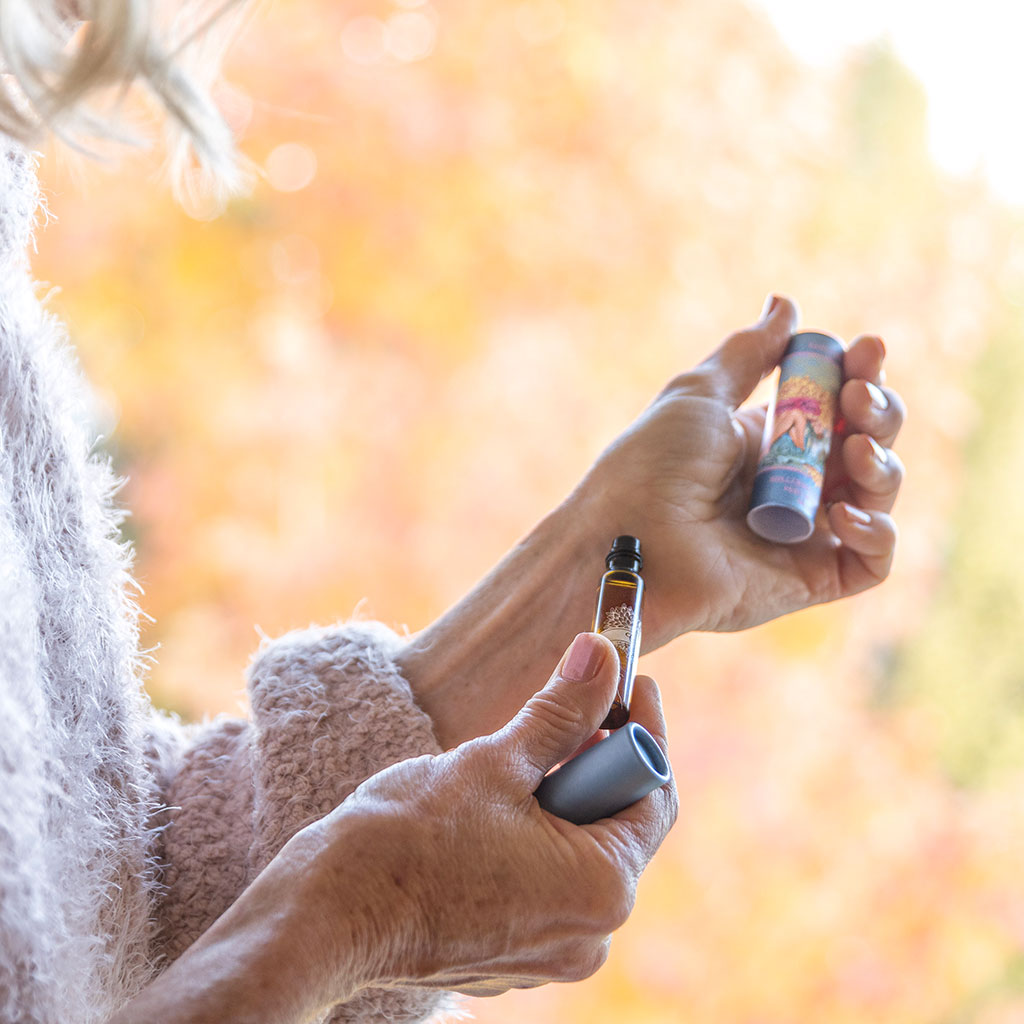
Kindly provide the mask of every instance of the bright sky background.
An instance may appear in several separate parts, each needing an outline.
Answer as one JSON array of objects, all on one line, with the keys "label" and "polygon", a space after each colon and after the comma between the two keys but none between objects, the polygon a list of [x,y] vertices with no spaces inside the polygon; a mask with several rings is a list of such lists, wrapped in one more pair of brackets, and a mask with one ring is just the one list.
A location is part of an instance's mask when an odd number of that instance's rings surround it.
[{"label": "bright sky background", "polygon": [[802,59],[825,66],[840,58],[845,48],[883,36],[889,37],[903,60],[922,82],[928,94],[931,144],[934,157],[943,167],[958,174],[982,168],[996,190],[1005,198],[1024,205],[1024,7],[1019,0],[971,0],[970,4],[948,0],[859,0],[831,3],[820,0],[752,0],[773,18],[783,38]]}]

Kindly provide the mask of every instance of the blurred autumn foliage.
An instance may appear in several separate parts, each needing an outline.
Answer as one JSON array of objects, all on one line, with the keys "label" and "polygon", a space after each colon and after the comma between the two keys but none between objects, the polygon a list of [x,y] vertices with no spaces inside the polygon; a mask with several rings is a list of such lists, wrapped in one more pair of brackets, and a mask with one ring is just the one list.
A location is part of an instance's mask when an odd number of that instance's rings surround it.
[{"label": "blurred autumn foliage", "polygon": [[679,824],[642,883],[635,915],[616,937],[608,965],[591,981],[471,1003],[477,1020],[654,1024],[1020,1024],[1024,1019],[1024,760],[1022,524],[1024,339],[1024,239],[1018,212],[1001,207],[977,180],[945,180],[927,156],[924,94],[884,44],[864,48],[827,74],[799,64],[763,17],[736,0],[527,0],[500,5],[414,0],[279,0],[257,10],[232,50],[220,101],[262,175],[250,194],[224,208],[179,208],[140,157],[113,169],[73,168],[57,153],[42,166],[54,222],[38,233],[37,275],[60,286],[50,303],[66,320],[102,402],[98,417],[122,473],[155,660],[149,683],[154,699],[188,717],[239,708],[244,665],[259,635],[365,613],[416,631],[458,598],[553,504],[672,374],[695,362],[727,331],[756,319],[765,293],[784,290],[801,302],[805,323],[850,336],[879,331],[889,346],[889,381],[905,394],[911,414],[899,447],[910,473],[898,507],[902,541],[891,581],[873,593],[736,636],[687,636],[645,659],[664,689],[683,810]]}]

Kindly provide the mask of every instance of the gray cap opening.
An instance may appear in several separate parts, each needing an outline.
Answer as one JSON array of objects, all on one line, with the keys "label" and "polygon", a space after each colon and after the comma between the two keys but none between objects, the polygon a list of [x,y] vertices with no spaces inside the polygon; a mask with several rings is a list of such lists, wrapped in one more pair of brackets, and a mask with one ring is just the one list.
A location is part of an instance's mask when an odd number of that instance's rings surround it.
[{"label": "gray cap opening", "polygon": [[670,773],[669,763],[661,748],[651,734],[645,729],[635,723],[630,723],[628,727],[631,733],[631,738],[638,753],[653,772],[661,776],[667,781]]}]

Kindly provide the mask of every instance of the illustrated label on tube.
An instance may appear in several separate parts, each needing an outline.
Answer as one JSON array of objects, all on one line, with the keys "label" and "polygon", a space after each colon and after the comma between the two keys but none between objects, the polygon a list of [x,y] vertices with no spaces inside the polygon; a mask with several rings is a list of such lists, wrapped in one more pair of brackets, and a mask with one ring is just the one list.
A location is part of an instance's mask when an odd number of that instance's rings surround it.
[{"label": "illustrated label on tube", "polygon": [[821,496],[824,468],[830,448],[842,375],[843,345],[833,336],[817,332],[801,332],[792,337],[781,363],[778,390],[767,417],[761,459],[755,476],[750,507],[747,518],[749,527],[762,538],[778,543],[797,543],[811,536]]}]

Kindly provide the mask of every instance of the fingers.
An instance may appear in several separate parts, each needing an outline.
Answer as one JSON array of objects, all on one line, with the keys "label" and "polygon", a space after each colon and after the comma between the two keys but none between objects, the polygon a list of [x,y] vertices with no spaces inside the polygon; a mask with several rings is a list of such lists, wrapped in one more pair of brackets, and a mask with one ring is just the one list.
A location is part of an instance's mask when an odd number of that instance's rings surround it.
[{"label": "fingers", "polygon": [[760,381],[777,366],[796,327],[799,315],[796,305],[786,297],[770,296],[761,320],[754,326],[730,335],[711,356],[700,365],[697,372],[705,377],[712,394],[722,400],[732,409],[737,408],[751,393]]},{"label": "fingers", "polygon": [[860,378],[881,385],[884,380],[883,364],[886,352],[882,338],[873,334],[863,334],[856,337],[850,344],[844,356],[844,379]]},{"label": "fingers", "polygon": [[496,734],[496,740],[504,747],[515,771],[531,794],[549,769],[566,758],[597,731],[611,705],[618,679],[619,660],[612,642],[596,633],[581,633],[575,639],[546,686],[531,698],[511,722]]},{"label": "fingers", "polygon": [[846,476],[842,486],[828,496],[830,501],[840,500],[847,501],[864,510],[889,512],[893,508],[901,486],[904,474],[903,464],[896,452],[883,447],[868,434],[858,434],[845,438],[842,445],[842,460]]},{"label": "fingers", "polygon": [[750,394],[762,378],[769,374],[779,362],[798,321],[799,315],[796,305],[788,298],[772,295],[767,300],[760,320],[752,326],[732,334],[705,360],[693,370],[672,380],[662,394],[667,395],[680,391],[720,399],[731,409],[737,408]]},{"label": "fingers", "polygon": [[530,989],[553,982],[576,982],[592,976],[606,962],[611,946],[611,935],[600,937],[590,936],[583,940],[568,944],[568,948],[552,948],[541,963],[530,964],[533,973],[521,973],[492,977],[486,974],[469,975],[464,978],[452,978],[448,976],[425,984],[417,978],[417,986],[454,990],[475,997],[488,997],[502,994],[511,989]]},{"label": "fingers", "polygon": [[835,490],[834,498],[826,511],[829,525],[840,546],[838,553],[841,594],[848,595],[858,593],[883,581],[891,570],[897,539],[896,526],[889,513],[895,502],[903,476],[903,465],[893,451],[884,449],[865,434],[845,438],[842,455],[849,477]]},{"label": "fingers", "polygon": [[668,750],[667,728],[659,688],[651,677],[639,674],[636,678],[630,708],[630,719],[644,726],[652,735],[666,754]]},{"label": "fingers", "polygon": [[871,435],[884,447],[890,447],[894,442],[902,426],[905,415],[905,407],[898,393],[885,387],[883,363],[885,355],[884,343],[875,335],[861,335],[852,343],[844,359],[844,374],[846,381],[840,394],[839,409],[848,435],[860,433]]},{"label": "fingers", "polygon": [[848,502],[862,510],[889,512],[894,505],[903,477],[903,464],[891,449],[903,424],[905,407],[899,394],[883,386],[885,346],[877,335],[864,334],[854,340],[844,358],[844,372],[847,378],[839,395],[840,427],[830,460],[825,491],[825,502]]},{"label": "fingers", "polygon": [[846,434],[864,433],[870,435],[887,447],[893,444],[903,424],[905,413],[903,401],[897,392],[881,387],[865,378],[847,380],[840,393],[839,407]]},{"label": "fingers", "polygon": [[872,511],[854,507],[845,502],[837,502],[829,508],[827,515],[831,529],[842,546],[839,552],[842,589],[845,594],[857,593],[875,585],[886,577],[890,571],[897,538],[896,524],[886,512]]},{"label": "fingers", "polygon": [[[619,838],[619,855],[627,860],[626,867],[637,877],[653,856],[678,817],[678,798],[674,776],[669,782],[618,814],[595,827],[609,829]],[[643,725],[652,735],[664,752],[668,754],[667,731],[659,690],[654,680],[647,676],[636,676],[631,707],[631,720]]]}]

